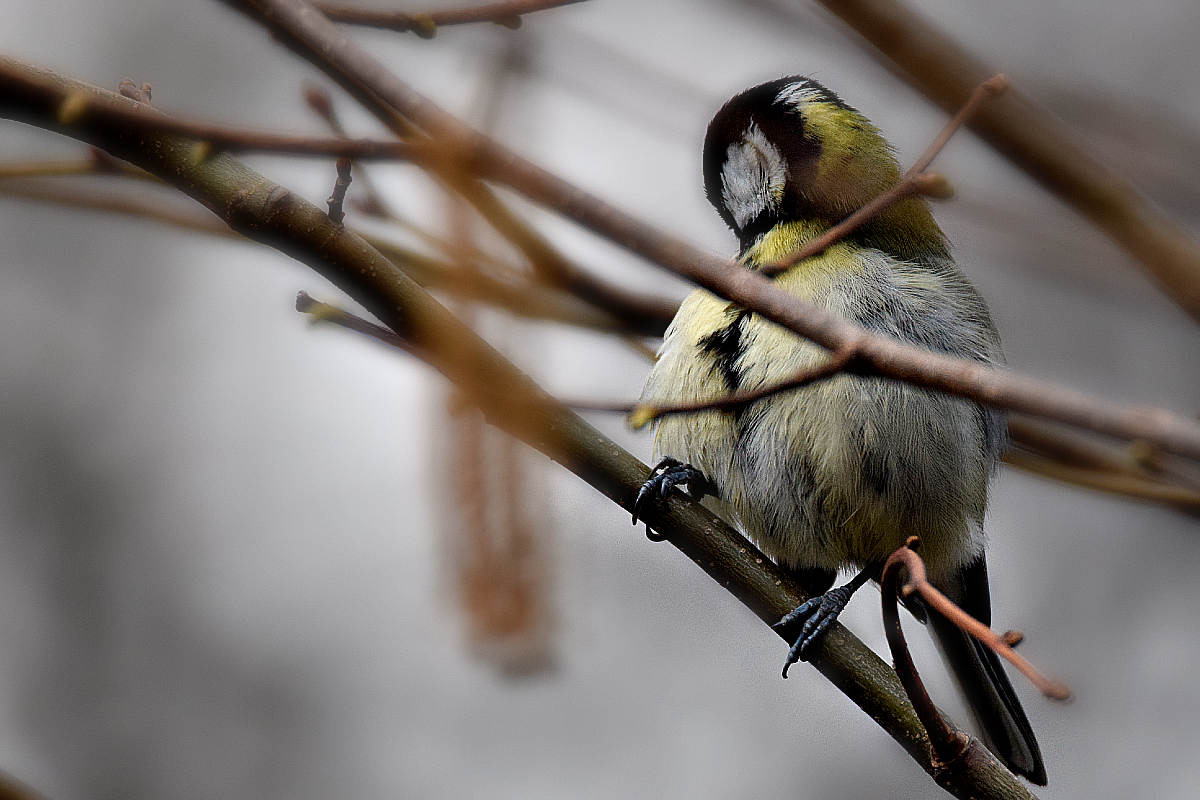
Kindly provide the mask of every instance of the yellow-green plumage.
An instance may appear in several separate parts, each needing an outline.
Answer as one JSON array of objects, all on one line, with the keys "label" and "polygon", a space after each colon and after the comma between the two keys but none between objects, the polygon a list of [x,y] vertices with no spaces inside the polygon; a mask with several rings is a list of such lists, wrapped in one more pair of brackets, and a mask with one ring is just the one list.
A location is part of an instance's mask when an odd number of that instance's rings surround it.
[{"label": "yellow-green plumage", "polygon": [[[996,412],[967,401],[879,377],[845,374],[768,397],[738,409],[667,416],[656,425],[656,452],[697,467],[716,490],[710,501],[780,564],[797,569],[835,571],[848,565],[873,570],[911,535],[921,536],[921,552],[933,583],[985,622],[990,619],[983,528],[989,479],[1004,443],[1004,419]],[[872,124],[819,84],[797,76],[761,85],[733,98],[712,120],[705,143],[704,168],[708,198],[741,240],[741,261],[751,270],[784,258],[895,183],[900,172],[888,144]],[[998,335],[983,300],[954,264],[942,234],[923,200],[910,198],[897,203],[849,237],[775,277],[777,286],[879,334],[982,363],[1003,362]],[[669,329],[642,396],[648,404],[691,403],[776,384],[829,358],[825,349],[702,289],[687,297]],[[1046,779],[1034,735],[995,656],[934,614],[932,626],[992,749],[1013,769],[1042,784]]]},{"label": "yellow-green plumage", "polygon": [[[657,452],[686,460],[702,470],[719,488],[716,500],[771,556],[787,566],[835,568],[881,560],[916,532],[923,537],[922,551],[933,574],[950,571],[977,556],[983,548],[982,525],[991,460],[978,406],[883,379],[843,375],[755,403],[741,412],[717,411],[667,417],[656,427]],[[828,358],[827,351],[758,316],[749,314],[702,289],[687,297],[667,335],[660,358],[647,383],[645,399],[651,402],[686,402],[715,399],[731,393],[776,384]],[[978,302],[963,279],[951,282],[933,270],[843,241],[775,278],[781,288],[852,319],[891,302],[914,321],[927,320],[941,327],[965,324],[955,315],[955,298]],[[775,227],[744,256],[749,266],[774,262],[824,230],[823,225],[795,221]],[[706,340],[738,324],[737,386],[730,386]],[[992,331],[963,329],[958,337],[964,356],[981,352],[994,359],[1000,355]],[[873,462],[894,475],[882,492],[864,466]],[[943,331],[931,330],[929,338],[954,339]]]}]

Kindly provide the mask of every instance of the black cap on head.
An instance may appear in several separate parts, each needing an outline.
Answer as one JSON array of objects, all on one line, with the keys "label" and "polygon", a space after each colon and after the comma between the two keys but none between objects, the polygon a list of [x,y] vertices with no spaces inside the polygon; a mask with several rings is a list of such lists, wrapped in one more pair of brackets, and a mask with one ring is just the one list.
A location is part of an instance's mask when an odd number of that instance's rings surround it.
[{"label": "black cap on head", "polygon": [[706,196],[721,216],[745,244],[767,230],[803,202],[804,186],[814,178],[821,146],[815,137],[807,134],[803,106],[811,102],[822,102],[849,109],[841,99],[817,82],[802,76],[788,76],[756,86],[735,96],[718,111],[708,127],[703,151],[703,164]]}]

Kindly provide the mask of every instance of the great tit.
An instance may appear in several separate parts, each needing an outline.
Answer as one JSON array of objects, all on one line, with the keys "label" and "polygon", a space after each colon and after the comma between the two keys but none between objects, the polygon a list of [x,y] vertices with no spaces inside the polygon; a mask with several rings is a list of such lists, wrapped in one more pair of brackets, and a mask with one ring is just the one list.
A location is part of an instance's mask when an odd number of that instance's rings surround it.
[{"label": "great tit", "polygon": [[[978,620],[991,622],[983,524],[989,483],[1006,440],[1004,415],[979,404],[881,377],[844,373],[820,382],[767,397],[735,410],[711,410],[665,417],[656,426],[655,447],[663,460],[643,491],[643,501],[681,485],[709,500],[781,565],[796,570],[819,595],[780,622],[802,628],[786,664],[805,657],[857,588],[878,576],[885,558],[915,534],[932,583]],[[889,143],[863,115],[813,79],[793,75],[756,86],[727,101],[708,127],[702,155],[706,196],[739,239],[741,264],[752,270],[781,260],[897,182],[901,174]],[[785,270],[774,279],[779,287],[880,334],[935,351],[994,365],[1004,362],[1000,341],[986,304],[951,258],[947,242],[923,198],[913,197],[898,202],[830,248]],[[823,348],[703,289],[686,298],[668,330],[641,397],[649,405],[708,401],[778,383],[831,357]],[[914,614],[928,622],[989,747],[1010,769],[1041,786],[1047,778],[1034,733],[995,653],[936,613],[910,603]],[[850,566],[860,570],[852,582],[830,590],[839,569]]]}]

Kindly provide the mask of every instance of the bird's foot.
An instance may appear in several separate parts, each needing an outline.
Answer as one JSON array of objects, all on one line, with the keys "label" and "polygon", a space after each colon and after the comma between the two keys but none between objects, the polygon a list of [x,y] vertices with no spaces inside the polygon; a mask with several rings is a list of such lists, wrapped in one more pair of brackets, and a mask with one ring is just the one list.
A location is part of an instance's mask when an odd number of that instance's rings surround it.
[{"label": "bird's foot", "polygon": [[[691,465],[683,463],[674,458],[666,457],[658,463],[639,491],[633,506],[632,522],[636,524],[646,504],[656,498],[664,500],[675,486],[686,486],[688,494],[694,499],[699,500],[707,495],[715,494],[715,487],[701,471]],[[649,526],[646,533],[650,535]]]},{"label": "bird's foot", "polygon": [[804,624],[789,651],[782,673],[783,677],[787,679],[789,667],[798,661],[807,661],[812,652],[814,646],[836,620],[858,587],[852,583],[831,589],[821,595],[811,598],[786,615],[772,626],[777,629],[785,629],[803,620]]}]

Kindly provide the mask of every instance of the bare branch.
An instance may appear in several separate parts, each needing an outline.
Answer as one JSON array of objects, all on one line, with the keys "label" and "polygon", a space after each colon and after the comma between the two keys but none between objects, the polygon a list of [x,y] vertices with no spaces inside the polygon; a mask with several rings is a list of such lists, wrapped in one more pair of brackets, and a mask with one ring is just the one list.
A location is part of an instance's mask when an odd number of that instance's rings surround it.
[{"label": "bare branch", "polygon": [[410,31],[423,38],[434,38],[439,27],[451,25],[481,22],[490,22],[514,29],[520,27],[523,15],[576,3],[583,0],[508,0],[463,9],[422,12],[409,12],[376,10],[327,2],[313,3],[316,7],[330,19],[336,22],[382,28],[402,32]]},{"label": "bare branch", "polygon": [[63,186],[50,181],[17,180],[0,182],[0,196],[18,197],[65,207],[127,215],[171,225],[186,230],[232,238],[239,238],[224,224],[193,206],[186,208],[173,201],[163,202],[163,198],[148,196],[144,189],[139,193],[95,191],[76,186]]},{"label": "bare branch", "polygon": [[1009,465],[1040,476],[1082,487],[1142,500],[1164,504],[1195,513],[1200,511],[1200,492],[1193,489],[1129,475],[1073,466],[1059,462],[1047,457],[1018,450],[1010,450],[1004,454],[1003,461]]},{"label": "bare branch", "polygon": [[1166,482],[1200,491],[1200,471],[1193,469],[1159,450],[1148,442],[1135,440],[1124,446],[1115,446],[1097,441],[1093,437],[1021,415],[1011,415],[1009,421],[1010,434],[1014,445],[1066,464],[1086,469]]},{"label": "bare branch", "polygon": [[901,200],[921,194],[945,197],[950,193],[949,186],[942,176],[935,173],[922,173],[914,175],[905,176],[893,186],[841,221],[791,254],[775,262],[766,264],[758,270],[763,276],[772,277],[807,259],[822,253],[834,244],[848,236],[855,230]]},{"label": "bare branch", "polygon": [[398,349],[409,354],[414,354],[414,350],[405,339],[384,327],[347,312],[333,305],[316,300],[306,292],[302,291],[297,294],[295,301],[295,310],[308,315],[312,324],[325,323],[333,324],[375,339],[390,347]]},{"label": "bare branch", "polygon": [[62,96],[56,110],[65,124],[81,124],[86,118],[97,118],[113,124],[121,124],[128,132],[170,133],[198,140],[207,147],[197,151],[197,157],[203,157],[214,149],[237,152],[252,151],[272,152],[311,157],[347,157],[357,159],[379,159],[409,161],[414,157],[412,144],[401,141],[360,138],[301,136],[215,124],[207,121],[169,116],[148,104],[124,95],[101,98],[84,94]]},{"label": "bare branch", "polygon": [[[451,278],[458,265],[418,253],[379,236],[359,233],[374,247],[422,286],[486,303],[521,317],[560,323],[611,333],[639,335],[640,330],[627,328],[621,320],[594,307],[560,289],[527,282],[513,271],[500,276],[480,271],[468,287]],[[242,238],[210,215],[186,208],[165,198],[130,192],[95,191],[79,186],[59,186],[46,181],[14,180],[0,182],[0,196],[20,197],[61,206],[126,215],[174,226],[185,230],[232,238]]]},{"label": "bare branch", "polygon": [[[303,89],[303,96],[306,103],[338,137],[349,138],[349,135],[338,114],[329,92],[322,87],[310,83]],[[360,200],[353,204],[362,212],[376,216],[392,218],[398,220],[398,216],[391,207],[368,174],[360,169],[358,178],[362,191]]]},{"label": "bare branch", "polygon": [[950,725],[937,708],[924,686],[908,649],[900,620],[897,600],[900,595],[899,572],[905,566],[904,561],[896,555],[902,550],[915,556],[909,546],[914,545],[913,537],[908,544],[889,557],[880,576],[883,621],[886,635],[895,668],[908,696],[930,737],[931,745],[937,760],[946,765],[963,755],[967,744],[966,734]]},{"label": "bare branch", "polygon": [[1122,406],[1047,382],[961,359],[938,354],[869,333],[862,328],[776,287],[768,278],[712,256],[667,235],[540,168],[465,125],[412,90],[302,0],[224,0],[265,23],[286,43],[322,68],[369,108],[383,114],[398,113],[459,149],[481,176],[500,182],[614,240],[621,245],[833,351],[855,347],[863,364],[878,374],[968,398],[1000,408],[1022,411],[1128,439],[1144,438],[1170,451],[1200,459],[1200,423],[1161,409]]},{"label": "bare branch", "polygon": [[712,400],[671,405],[651,404],[638,404],[630,408],[629,424],[637,430],[662,417],[682,413],[694,413],[706,410],[729,410],[739,408],[769,396],[815,383],[851,369],[858,354],[852,347],[834,352],[826,361],[798,373],[788,380],[757,389],[732,393]]},{"label": "bare branch", "polygon": [[351,169],[352,161],[346,157],[338,157],[336,164],[337,176],[331,196],[327,199],[328,215],[331,220],[338,224],[343,224],[345,217],[343,206],[346,194],[352,181]]}]

